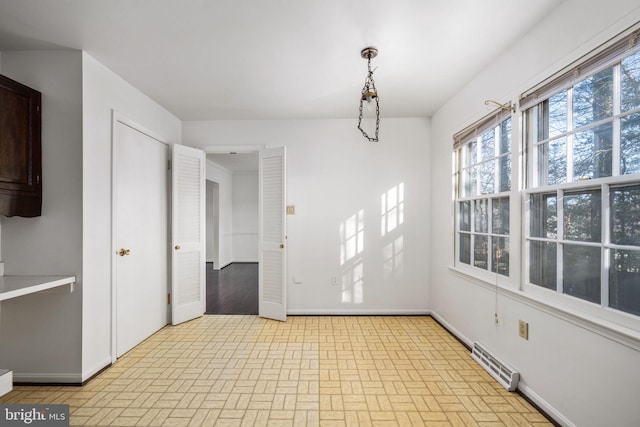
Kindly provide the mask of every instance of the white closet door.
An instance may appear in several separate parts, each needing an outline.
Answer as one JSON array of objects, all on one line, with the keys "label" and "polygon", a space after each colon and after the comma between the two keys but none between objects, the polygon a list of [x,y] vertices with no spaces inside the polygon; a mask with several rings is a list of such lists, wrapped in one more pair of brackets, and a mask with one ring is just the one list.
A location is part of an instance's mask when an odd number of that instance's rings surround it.
[{"label": "white closet door", "polygon": [[284,321],[286,320],[286,256],[285,237],[286,233],[285,212],[285,190],[286,186],[285,165],[285,147],[278,147],[260,150],[259,173],[260,190],[259,195],[260,200],[259,231],[259,316]]},{"label": "white closet door", "polygon": [[205,156],[204,151],[180,145],[174,145],[172,160],[172,272],[171,323],[175,325],[195,318],[204,314],[206,306],[205,286],[206,282],[205,271],[205,248],[206,244],[205,223]]},{"label": "white closet door", "polygon": [[112,356],[113,361],[167,324],[167,301],[168,259],[166,247],[168,240],[168,169],[169,149],[167,145],[148,135],[123,118],[114,115],[113,134],[113,250],[113,264],[115,281],[114,292],[115,335],[113,336],[115,352]]}]

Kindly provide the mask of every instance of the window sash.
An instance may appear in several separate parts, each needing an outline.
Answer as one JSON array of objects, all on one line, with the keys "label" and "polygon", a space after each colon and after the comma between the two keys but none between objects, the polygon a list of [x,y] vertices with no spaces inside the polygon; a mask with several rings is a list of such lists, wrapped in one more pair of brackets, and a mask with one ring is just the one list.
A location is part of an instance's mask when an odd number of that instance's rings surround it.
[{"label": "window sash", "polygon": [[[454,141],[453,150],[456,151],[461,148],[470,141],[480,136],[488,130],[497,126],[503,121],[512,116],[511,108],[500,108],[487,115],[482,118],[453,136]],[[511,107],[509,103],[507,107]]]},{"label": "window sash", "polygon": [[570,87],[596,73],[614,64],[624,58],[640,50],[640,42],[639,44],[640,29],[637,29],[631,33],[617,38],[595,50],[590,52],[556,74],[533,88],[520,95],[519,106],[520,110],[527,110],[532,107],[549,98],[555,94]]}]

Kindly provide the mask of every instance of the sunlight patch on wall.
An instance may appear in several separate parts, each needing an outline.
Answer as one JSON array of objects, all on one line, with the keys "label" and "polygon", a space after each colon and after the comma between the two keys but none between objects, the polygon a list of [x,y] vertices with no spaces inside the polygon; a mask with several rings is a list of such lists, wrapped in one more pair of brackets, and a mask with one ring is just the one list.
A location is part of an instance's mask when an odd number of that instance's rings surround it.
[{"label": "sunlight patch on wall", "polygon": [[350,303],[359,304],[363,303],[364,297],[363,265],[361,259],[359,262],[345,272],[342,277],[342,303]]},{"label": "sunlight patch on wall", "polygon": [[339,224],[340,237],[340,264],[342,267],[342,276],[341,278],[342,290],[341,302],[345,303],[362,304],[364,299],[364,272],[362,256],[364,249],[364,210],[360,210]]},{"label": "sunlight patch on wall", "polygon": [[402,235],[401,235],[388,244],[383,249],[383,258],[384,256],[383,270],[384,278],[390,278],[403,272],[403,248],[404,240]]},{"label": "sunlight patch on wall", "polygon": [[395,229],[404,222],[404,183],[400,183],[381,195],[381,235],[384,236]]},{"label": "sunlight patch on wall", "polygon": [[343,265],[350,260],[361,254],[364,248],[364,210],[360,210],[358,213],[351,216],[340,224],[340,238],[341,242],[340,259],[340,264]]}]

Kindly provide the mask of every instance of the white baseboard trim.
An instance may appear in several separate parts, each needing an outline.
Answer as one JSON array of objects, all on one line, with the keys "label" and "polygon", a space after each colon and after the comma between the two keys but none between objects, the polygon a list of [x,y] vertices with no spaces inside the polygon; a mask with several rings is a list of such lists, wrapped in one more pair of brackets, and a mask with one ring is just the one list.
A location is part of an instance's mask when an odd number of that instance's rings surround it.
[{"label": "white baseboard trim", "polygon": [[287,315],[320,315],[318,316],[327,315],[429,315],[431,311],[422,309],[375,309],[370,309],[291,309],[287,310]]},{"label": "white baseboard trim", "polygon": [[[518,385],[518,390],[529,399],[549,416],[563,426],[570,427],[575,427],[575,425],[530,388],[521,380]],[[455,328],[441,316],[437,313],[432,311],[431,316],[439,322],[446,329],[453,335],[471,348],[473,345],[473,341],[468,338]]]},{"label": "white baseboard trim", "polygon": [[518,390],[533,402],[541,409],[552,418],[561,425],[567,427],[575,427],[577,426],[573,423],[542,398],[530,388],[521,380],[518,384]]},{"label": "white baseboard trim", "polygon": [[111,356],[108,356],[99,363],[95,365],[90,369],[83,371],[82,376],[82,382],[86,381],[105,368],[111,365],[112,361]]},{"label": "white baseboard trim", "polygon": [[79,373],[58,373],[54,374],[46,373],[29,373],[13,372],[13,381],[20,383],[40,383],[63,384],[80,384],[82,381],[82,375]]},{"label": "white baseboard trim", "polygon": [[473,345],[473,341],[469,339],[461,333],[448,322],[437,313],[432,311],[431,312],[431,316],[435,319],[446,329],[457,338],[463,342],[471,349]]}]

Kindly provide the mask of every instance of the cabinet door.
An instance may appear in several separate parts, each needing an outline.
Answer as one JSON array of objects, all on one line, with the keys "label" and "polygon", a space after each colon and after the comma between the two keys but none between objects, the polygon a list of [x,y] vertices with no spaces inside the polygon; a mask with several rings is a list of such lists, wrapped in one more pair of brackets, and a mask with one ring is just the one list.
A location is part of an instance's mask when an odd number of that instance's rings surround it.
[{"label": "cabinet door", "polygon": [[41,96],[39,92],[6,77],[0,75],[0,215],[33,217],[41,215],[41,114],[40,110]]}]

